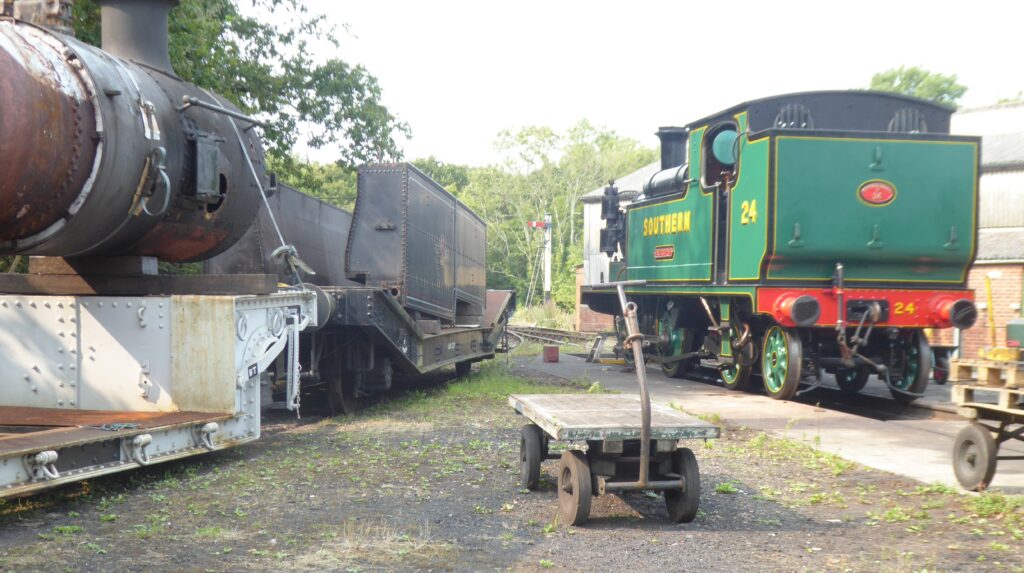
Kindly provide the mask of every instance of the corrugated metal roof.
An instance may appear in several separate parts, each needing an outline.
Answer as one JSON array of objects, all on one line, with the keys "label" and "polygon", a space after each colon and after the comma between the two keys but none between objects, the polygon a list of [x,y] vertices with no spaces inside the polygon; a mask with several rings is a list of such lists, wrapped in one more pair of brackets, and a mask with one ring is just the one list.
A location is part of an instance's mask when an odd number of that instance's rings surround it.
[{"label": "corrugated metal roof", "polygon": [[[631,198],[642,191],[644,185],[654,174],[660,170],[660,159],[616,180],[615,185],[619,189],[620,195],[624,195],[624,198]],[[605,186],[602,186],[585,194],[580,200],[584,203],[600,202]],[[627,196],[626,192],[633,192]]]},{"label": "corrugated metal roof", "polygon": [[982,169],[1000,169],[1020,167],[1024,167],[1024,132],[987,135],[982,138]]},{"label": "corrugated metal roof", "polygon": [[1004,228],[979,229],[977,261],[1024,261],[1024,227],[1007,227]]}]

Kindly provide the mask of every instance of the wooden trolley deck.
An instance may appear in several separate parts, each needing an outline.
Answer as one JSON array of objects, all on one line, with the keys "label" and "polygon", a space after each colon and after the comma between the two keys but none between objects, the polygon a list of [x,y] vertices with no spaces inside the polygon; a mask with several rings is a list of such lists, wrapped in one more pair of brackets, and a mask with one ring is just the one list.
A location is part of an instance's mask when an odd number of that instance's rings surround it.
[{"label": "wooden trolley deck", "polygon": [[[517,412],[539,426],[554,440],[625,440],[640,439],[640,396],[623,394],[605,395],[577,394],[540,394],[536,395],[513,395],[509,397],[509,405]],[[719,428],[697,418],[659,404],[651,404],[651,439],[667,440],[717,438],[721,435]]]}]

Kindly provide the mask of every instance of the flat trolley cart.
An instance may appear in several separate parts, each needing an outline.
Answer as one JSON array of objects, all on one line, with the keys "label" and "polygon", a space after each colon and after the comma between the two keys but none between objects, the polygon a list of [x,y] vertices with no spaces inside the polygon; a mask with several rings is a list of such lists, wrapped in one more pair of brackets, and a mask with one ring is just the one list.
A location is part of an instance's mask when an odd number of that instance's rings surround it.
[{"label": "flat trolley cart", "polygon": [[[513,395],[509,397],[510,407],[530,421],[521,430],[520,463],[522,481],[528,489],[535,489],[539,483],[541,462],[546,459],[560,459],[557,475],[560,518],[564,524],[579,525],[588,520],[592,496],[622,491],[662,490],[670,518],[675,522],[690,522],[696,517],[700,495],[700,480],[698,464],[692,450],[678,445],[678,440],[716,438],[720,435],[719,428],[664,406],[652,405],[647,478],[640,480],[641,452],[640,395],[541,394],[537,395]],[[566,449],[560,456],[549,453],[550,441],[562,441],[587,447]]]},{"label": "flat trolley cart", "polygon": [[[1024,441],[1024,387],[999,387],[975,385],[959,385],[951,387],[953,400],[958,406],[957,414],[971,421],[956,436],[952,453],[954,473],[961,486],[971,491],[981,491],[988,487],[995,475],[997,462],[1003,460],[1024,460],[1024,455],[999,455],[1000,445],[1011,440]],[[995,403],[988,402],[994,397]]]},{"label": "flat trolley cart", "polygon": [[721,434],[717,427],[666,407],[651,404],[646,381],[646,368],[642,351],[643,337],[638,328],[636,303],[626,301],[625,286],[643,285],[646,281],[621,281],[601,286],[616,289],[623,314],[627,335],[624,341],[633,354],[640,395],[594,395],[562,394],[510,396],[509,401],[514,410],[531,421],[521,431],[521,472],[524,485],[531,490],[538,486],[541,461],[550,457],[547,445],[552,440],[570,441],[571,445],[585,444],[585,448],[571,448],[561,453],[557,481],[560,515],[564,524],[579,525],[588,520],[592,496],[619,491],[663,490],[669,516],[675,522],[690,522],[696,517],[700,494],[699,470],[695,456],[690,449],[678,446],[679,439],[716,438]]}]

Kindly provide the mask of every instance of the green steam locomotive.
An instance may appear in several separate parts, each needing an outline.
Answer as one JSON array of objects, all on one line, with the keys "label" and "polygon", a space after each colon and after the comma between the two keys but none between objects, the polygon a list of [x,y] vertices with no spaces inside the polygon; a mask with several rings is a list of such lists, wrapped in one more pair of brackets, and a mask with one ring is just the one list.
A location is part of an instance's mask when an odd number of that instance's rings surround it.
[{"label": "green steam locomotive", "polygon": [[804,384],[819,384],[823,371],[834,375],[842,391],[859,392],[873,373],[887,384],[895,399],[908,403],[921,395],[928,383],[932,355],[923,328],[971,327],[978,314],[965,280],[976,251],[980,139],[949,134],[950,108],[914,98],[863,90],[787,94],[744,103],[682,127],[661,127],[661,168],[644,186],[642,194],[623,209],[615,186],[606,188],[602,204],[601,250],[611,257],[611,283],[586,285],[581,300],[599,313],[618,314],[614,284],[624,283],[628,297],[637,304],[646,355],[670,376],[681,378],[703,361],[717,365],[725,387],[744,389],[759,375],[769,397],[790,400]]}]

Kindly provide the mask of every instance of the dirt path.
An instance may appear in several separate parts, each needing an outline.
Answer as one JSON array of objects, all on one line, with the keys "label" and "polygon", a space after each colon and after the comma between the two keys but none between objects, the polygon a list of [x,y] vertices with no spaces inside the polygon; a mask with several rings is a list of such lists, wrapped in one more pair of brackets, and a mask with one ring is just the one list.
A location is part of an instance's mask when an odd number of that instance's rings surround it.
[{"label": "dirt path", "polygon": [[867,470],[794,441],[773,439],[741,428],[728,428],[720,441],[694,444],[704,481],[700,515],[693,524],[669,525],[660,496],[639,494],[595,498],[590,525],[570,529],[554,524],[556,497],[553,479],[555,462],[546,462],[542,489],[529,493],[518,484],[518,427],[521,423],[504,404],[509,392],[568,391],[545,380],[523,380],[493,366],[467,380],[425,392],[414,392],[375,406],[360,417],[328,419],[297,425],[289,421],[265,426],[266,436],[256,444],[202,458],[95,481],[0,506],[0,568],[13,571],[382,571],[386,570],[771,571],[951,571],[1024,570],[1024,500],[997,494],[969,497],[938,487],[921,487],[881,472]]}]

